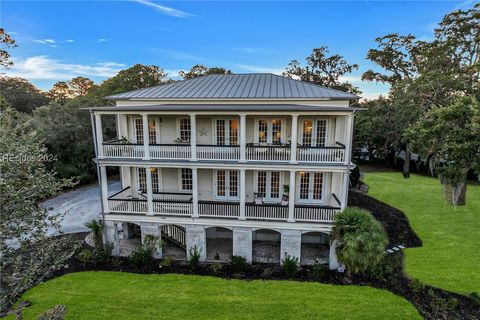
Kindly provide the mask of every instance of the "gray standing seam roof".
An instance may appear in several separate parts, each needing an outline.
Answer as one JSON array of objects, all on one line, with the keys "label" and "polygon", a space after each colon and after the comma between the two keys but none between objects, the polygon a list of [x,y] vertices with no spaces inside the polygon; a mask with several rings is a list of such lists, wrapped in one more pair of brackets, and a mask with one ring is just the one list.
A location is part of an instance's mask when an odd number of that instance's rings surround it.
[{"label": "gray standing seam roof", "polygon": [[255,99],[327,99],[346,100],[359,99],[360,97],[349,93],[317,85],[272,74],[257,73],[249,74],[209,75],[181,81],[164,84],[157,86],[121,93],[106,97],[107,99],[116,100],[141,99]]}]

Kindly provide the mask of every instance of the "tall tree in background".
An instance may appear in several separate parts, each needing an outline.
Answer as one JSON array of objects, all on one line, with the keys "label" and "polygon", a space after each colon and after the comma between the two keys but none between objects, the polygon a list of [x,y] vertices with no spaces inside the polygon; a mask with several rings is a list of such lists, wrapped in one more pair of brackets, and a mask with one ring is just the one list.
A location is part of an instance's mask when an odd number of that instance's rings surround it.
[{"label": "tall tree in background", "polygon": [[46,170],[45,163],[49,156],[37,131],[26,120],[29,116],[9,108],[0,112],[0,149],[7,158],[0,162],[1,177],[0,182],[0,222],[0,271],[2,275],[0,279],[0,317],[26,289],[43,280],[59,268],[63,267],[65,262],[71,255],[76,248],[67,238],[51,237],[52,234],[61,234],[60,222],[61,216],[40,205],[40,201],[56,194],[65,187],[72,186],[71,180],[58,180],[51,171]]},{"label": "tall tree in background", "polygon": [[86,96],[91,88],[94,86],[94,82],[90,79],[85,77],[79,76],[74,78],[67,82],[67,86],[68,85],[73,96]]},{"label": "tall tree in background", "polygon": [[203,65],[199,64],[197,64],[187,71],[181,71],[179,72],[179,76],[183,78],[185,80],[201,76],[203,76],[215,74],[232,74],[232,72],[222,67],[207,67]]},{"label": "tall tree in background", "polygon": [[27,113],[31,113],[35,109],[41,106],[48,104],[49,99],[38,89],[26,80],[21,78],[15,77],[0,76],[0,96],[15,110]]},{"label": "tall tree in background", "polygon": [[0,28],[0,66],[6,67],[7,68],[13,65],[13,63],[10,59],[10,53],[6,50],[17,47],[16,42],[10,35],[5,32],[4,28]]},{"label": "tall tree in background", "polygon": [[297,78],[303,81],[336,89],[356,94],[361,94],[360,90],[347,81],[342,81],[342,77],[349,74],[353,71],[358,69],[358,64],[350,64],[341,56],[337,54],[328,56],[329,50],[328,52],[327,47],[323,46],[324,47],[314,48],[311,55],[306,58],[306,65],[302,66],[300,62],[296,60],[292,60],[287,67],[283,75],[290,78]]},{"label": "tall tree in background", "polygon": [[423,117],[407,130],[406,135],[411,142],[414,148],[423,154],[427,154],[431,156],[433,166],[437,172],[444,191],[445,199],[455,205],[464,205],[466,200],[466,182],[468,170],[474,169],[480,172],[480,103],[473,97],[462,97],[450,105],[434,107]]},{"label": "tall tree in background", "polygon": [[64,81],[60,81],[55,83],[51,89],[46,93],[47,97],[53,101],[55,101],[62,105],[63,105],[70,99],[74,97],[74,95],[68,83]]},{"label": "tall tree in background", "polygon": [[158,85],[169,82],[167,75],[162,68],[154,65],[149,65],[135,64],[135,65],[127,69],[121,71],[113,77],[106,80],[99,85],[96,85],[90,89],[89,94],[102,99],[109,95],[122,92],[140,89]]}]

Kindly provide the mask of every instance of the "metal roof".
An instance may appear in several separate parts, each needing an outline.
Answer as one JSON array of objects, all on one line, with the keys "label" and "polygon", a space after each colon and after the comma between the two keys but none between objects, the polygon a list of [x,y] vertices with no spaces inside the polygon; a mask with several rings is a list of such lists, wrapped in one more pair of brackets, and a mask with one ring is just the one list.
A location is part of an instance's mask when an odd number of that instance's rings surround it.
[{"label": "metal roof", "polygon": [[360,97],[349,93],[317,85],[272,74],[258,73],[248,74],[212,75],[197,77],[192,79],[164,84],[157,86],[121,93],[106,97],[107,99],[116,100],[141,99],[216,99],[327,99],[344,100],[359,99]]},{"label": "metal roof", "polygon": [[289,104],[164,104],[160,105],[125,106],[105,106],[101,107],[85,108],[86,109],[97,111],[133,111],[137,112],[160,111],[176,111],[180,112],[197,111],[240,111],[314,111],[320,111],[331,112],[344,111],[349,112],[363,110],[363,108],[339,107],[311,105]]}]

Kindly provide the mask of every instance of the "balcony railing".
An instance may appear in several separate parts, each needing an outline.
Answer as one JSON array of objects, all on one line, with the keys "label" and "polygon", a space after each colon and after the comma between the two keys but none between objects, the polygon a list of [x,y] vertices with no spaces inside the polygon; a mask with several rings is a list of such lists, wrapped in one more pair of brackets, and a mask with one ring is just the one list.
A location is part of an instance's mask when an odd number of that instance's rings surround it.
[{"label": "balcony railing", "polygon": [[[337,146],[315,147],[298,145],[296,159],[298,162],[313,163],[343,163],[345,159],[345,146],[337,143]],[[270,145],[246,144],[246,160],[258,162],[289,162],[291,159],[291,149],[290,145]],[[240,145],[205,145],[201,144],[196,146],[196,155],[198,160],[209,160],[236,161],[240,160]],[[149,149],[150,158],[155,159],[168,160],[172,159],[179,160],[188,160],[192,158],[191,147],[189,144],[150,144]],[[103,156],[107,158],[144,158],[144,148],[143,144],[113,142],[103,143]]]},{"label": "balcony railing", "polygon": [[[191,217],[193,213],[192,195],[187,193],[165,192],[153,193],[153,214],[158,215]],[[133,196],[131,188],[128,187],[113,195],[108,198],[108,205],[110,212],[114,213],[129,214],[148,214],[148,206],[146,196],[140,192]],[[245,210],[245,217],[247,220],[278,221],[287,221],[289,213],[288,205],[274,204],[264,204],[246,203]],[[240,202],[210,201],[199,200],[198,205],[199,217],[221,218],[236,219],[240,218]],[[340,211],[340,207],[336,207],[312,205],[294,205],[294,220],[301,222],[319,222],[330,223],[334,221],[334,217],[336,212]]]}]

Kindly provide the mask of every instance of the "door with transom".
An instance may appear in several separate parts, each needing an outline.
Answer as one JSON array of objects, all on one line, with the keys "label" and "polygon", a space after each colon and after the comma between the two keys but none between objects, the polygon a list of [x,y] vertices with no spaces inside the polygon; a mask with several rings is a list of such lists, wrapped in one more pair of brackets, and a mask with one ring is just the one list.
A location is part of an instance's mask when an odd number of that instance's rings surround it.
[{"label": "door with transom", "polygon": [[215,124],[215,145],[238,145],[238,119],[228,119],[215,119],[214,126]]},{"label": "door with transom", "polygon": [[256,171],[256,196],[262,198],[263,202],[277,203],[281,201],[282,193],[282,175],[280,171]]},{"label": "door with transom", "polygon": [[214,181],[215,199],[224,201],[239,200],[239,179],[238,170],[215,170],[214,177]]},{"label": "door with transom", "polygon": [[325,178],[324,173],[320,172],[298,172],[297,182],[296,193],[297,202],[307,204],[316,204],[324,202],[325,184]]}]

